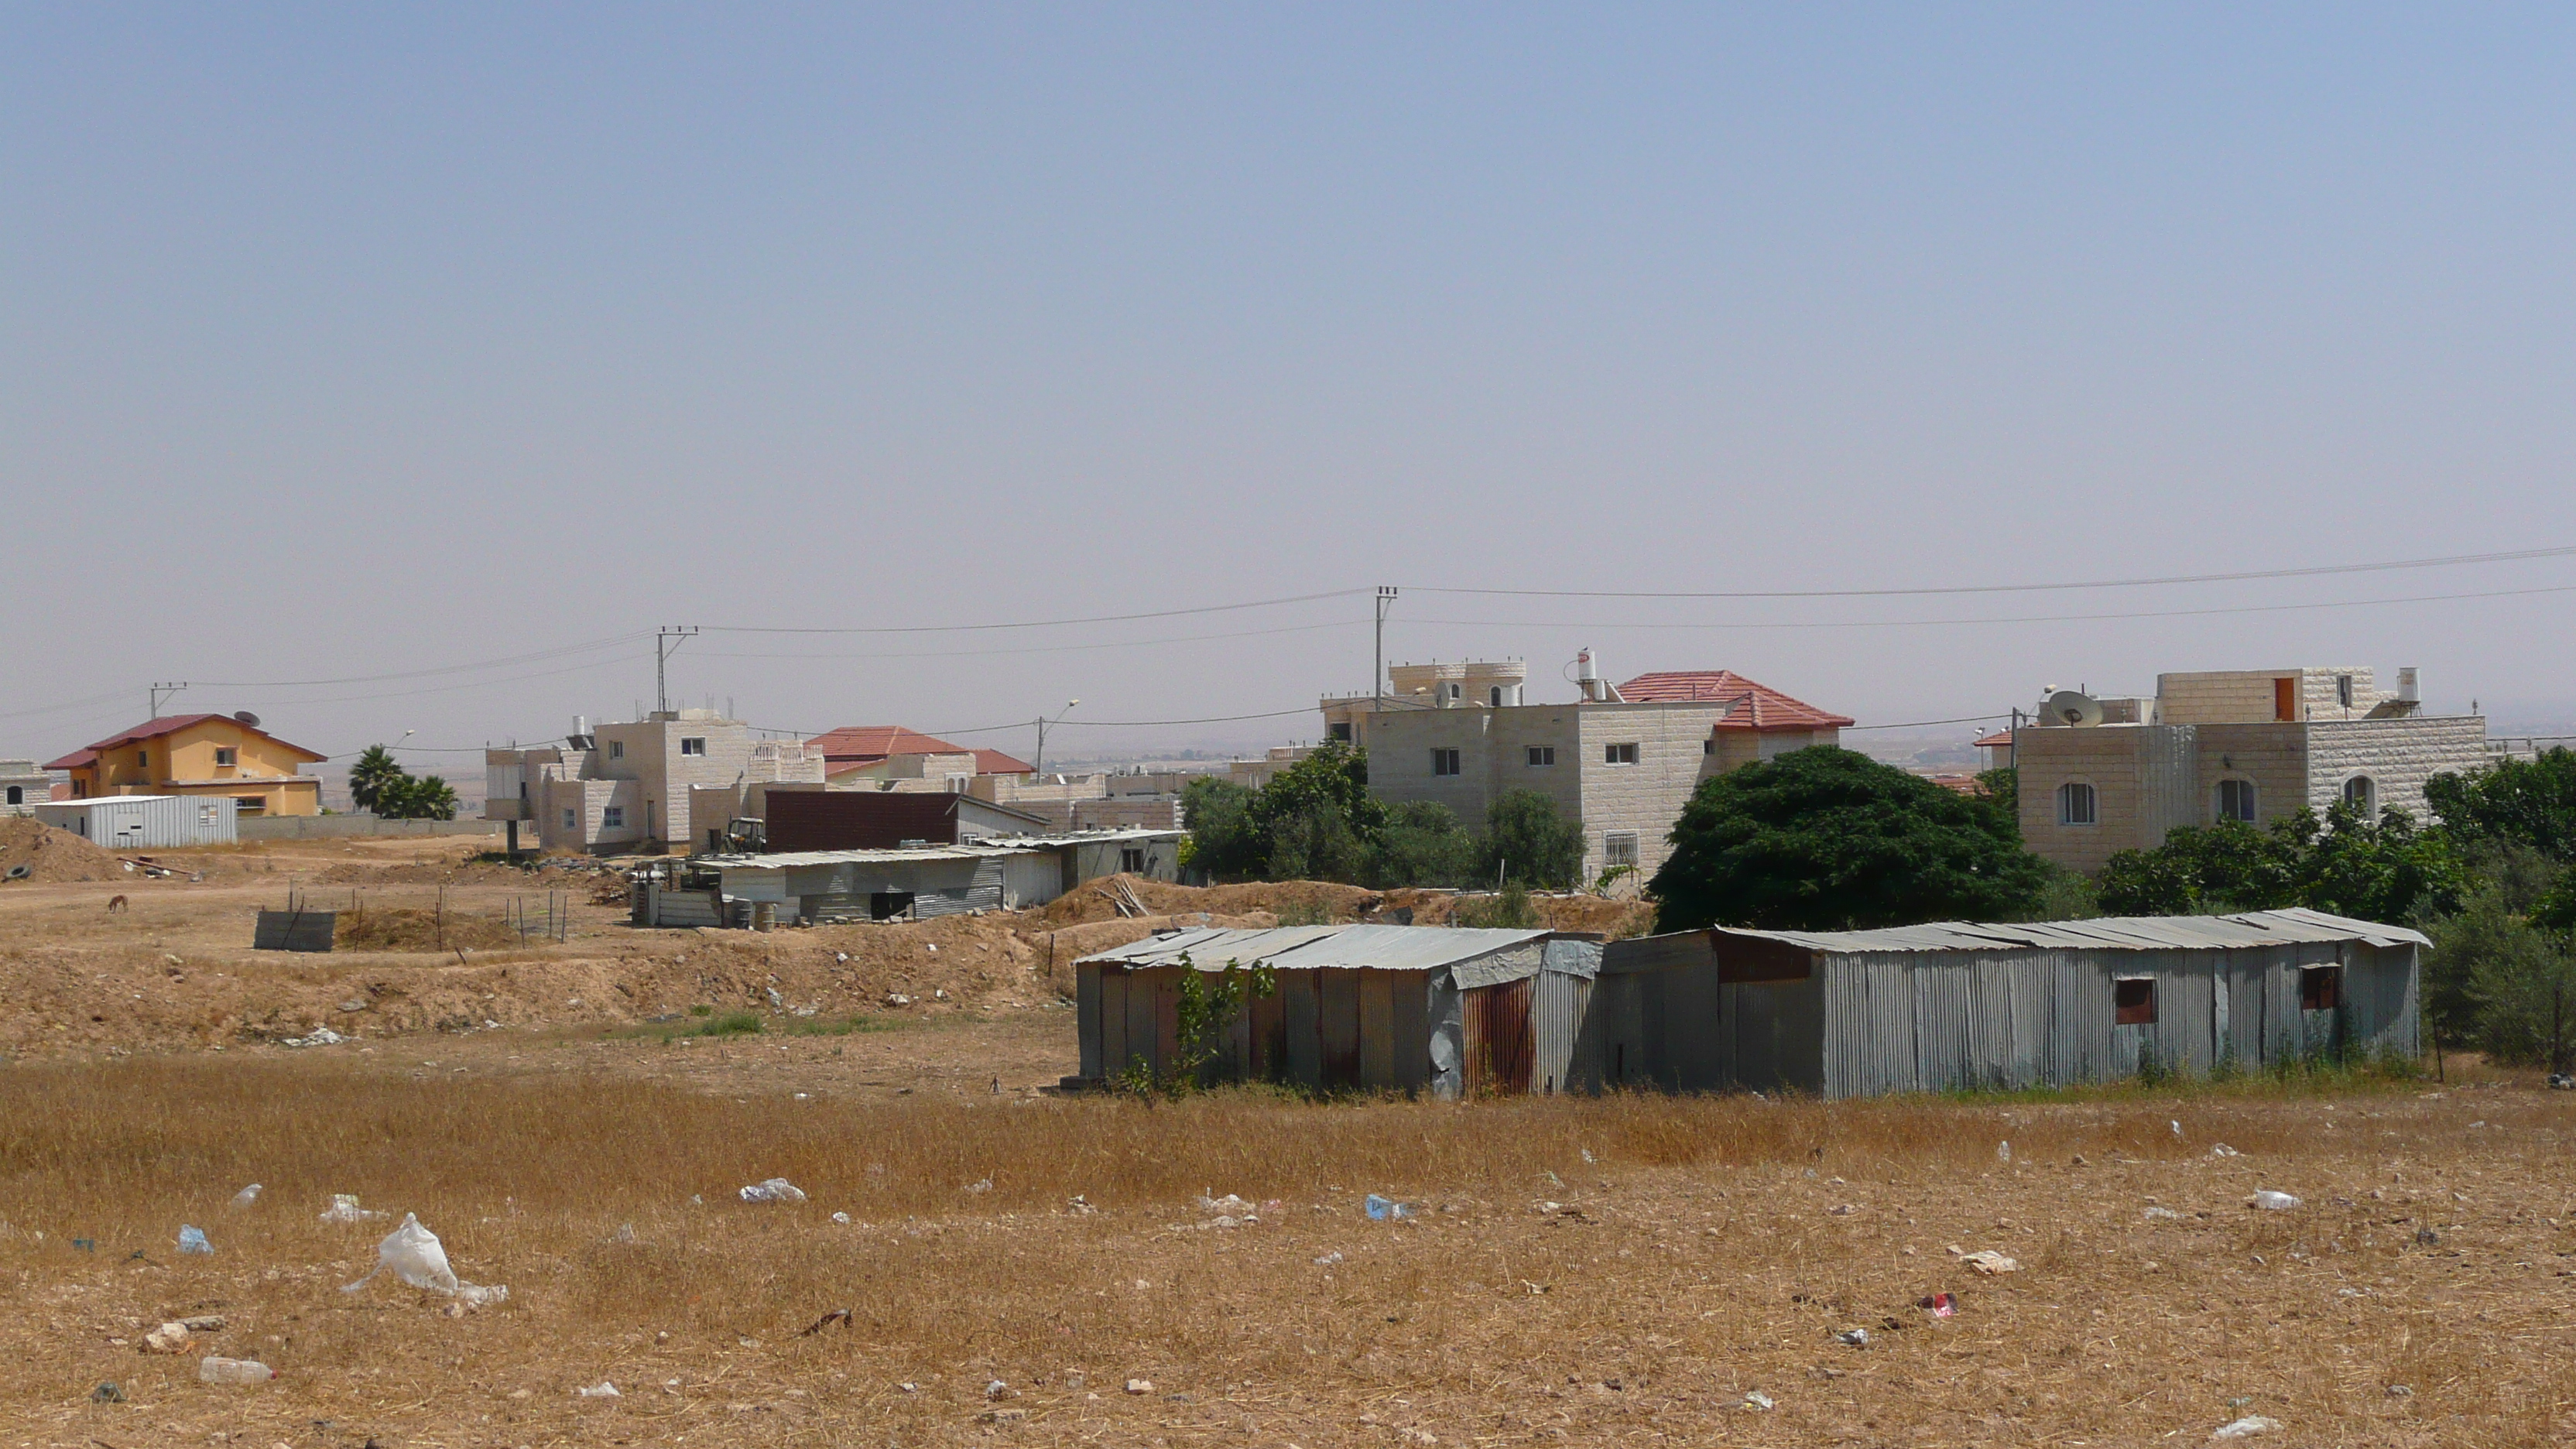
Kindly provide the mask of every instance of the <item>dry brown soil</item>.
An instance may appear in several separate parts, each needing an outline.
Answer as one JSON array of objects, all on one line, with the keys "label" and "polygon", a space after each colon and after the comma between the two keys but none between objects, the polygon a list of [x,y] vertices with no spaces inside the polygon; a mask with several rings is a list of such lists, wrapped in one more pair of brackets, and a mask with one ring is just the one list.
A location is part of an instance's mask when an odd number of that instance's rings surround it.
[{"label": "dry brown soil", "polygon": [[[205,878],[0,886],[0,1363],[0,1445],[750,1445],[2193,1444],[2247,1414],[2279,1421],[2257,1444],[2532,1445],[2576,1437],[2576,1199],[2567,1160],[2576,1096],[2452,1062],[2445,1083],[2242,1084],[2044,1101],[1771,1102],[1749,1098],[1307,1103],[1253,1090],[1158,1104],[1049,1090],[1074,1057],[1064,961],[1153,923],[1028,916],[765,934],[631,931],[574,876],[571,938],[558,944],[286,957],[246,950],[252,909],[355,890],[368,908],[483,917],[567,880],[475,866],[408,848],[210,852]],[[464,1279],[509,1285],[508,1302],[475,1310],[383,1278],[347,1294],[403,1211],[436,1229]],[[192,1366],[206,1352],[264,1359],[279,1376],[255,1388],[200,1384]],[[1265,921],[1278,899],[1162,895],[1153,908]],[[170,1355],[142,1351],[155,1325],[186,1314],[221,1317]],[[778,1175],[803,1188],[804,1203],[743,1204],[736,1189]],[[392,1220],[322,1222],[331,1193],[353,1193]],[[1361,1202],[1373,1190],[1418,1205],[1418,1216],[1373,1222]],[[304,1050],[273,1044],[320,1023],[353,1039]],[[176,1253],[179,1224],[206,1229],[213,1256]],[[1992,1249],[2019,1269],[1981,1276],[1959,1255]],[[1198,1200],[1231,1192],[1255,1203],[1251,1222]],[[2247,1206],[2258,1187],[2299,1196],[2286,1213]],[[706,1035],[737,1012],[760,1019],[758,1034]],[[1916,1306],[1949,1291],[1953,1318]]]}]

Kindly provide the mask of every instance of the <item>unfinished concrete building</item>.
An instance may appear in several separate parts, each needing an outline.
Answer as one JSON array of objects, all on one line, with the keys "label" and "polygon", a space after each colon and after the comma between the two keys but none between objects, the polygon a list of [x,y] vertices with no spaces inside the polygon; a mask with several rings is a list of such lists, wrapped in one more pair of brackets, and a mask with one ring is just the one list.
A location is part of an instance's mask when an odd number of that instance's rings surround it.
[{"label": "unfinished concrete building", "polygon": [[2036,722],[2012,730],[2010,756],[2017,773],[2021,833],[2032,852],[2071,869],[2093,872],[2118,851],[2155,847],[2174,828],[2233,820],[2261,827],[2304,808],[2322,815],[2338,802],[2351,802],[2373,818],[2392,805],[2426,818],[2424,783],[2436,773],[2474,771],[2490,759],[2484,718],[2474,715],[2438,716],[2423,714],[2414,669],[2400,670],[2397,690],[2381,691],[2369,667],[2163,673],[2154,697],[2097,700],[2079,691],[2054,691],[2042,705]]}]

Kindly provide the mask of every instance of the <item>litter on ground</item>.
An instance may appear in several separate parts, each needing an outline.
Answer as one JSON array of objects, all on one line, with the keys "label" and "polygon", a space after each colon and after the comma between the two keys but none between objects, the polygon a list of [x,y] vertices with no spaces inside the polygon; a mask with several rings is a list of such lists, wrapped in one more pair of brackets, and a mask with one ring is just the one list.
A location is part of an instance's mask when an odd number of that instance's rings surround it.
[{"label": "litter on ground", "polygon": [[2275,1190],[2264,1189],[2256,1191],[2248,1200],[2248,1204],[2260,1210],[2283,1211],[2298,1208],[2302,1201],[2293,1195]]},{"label": "litter on ground", "polygon": [[757,1184],[744,1186],[739,1191],[740,1200],[747,1203],[786,1202],[804,1202],[807,1195],[784,1177],[774,1177]]},{"label": "litter on ground", "polygon": [[1407,1219],[1413,1217],[1416,1211],[1413,1205],[1389,1199],[1371,1192],[1365,1199],[1364,1206],[1367,1216],[1373,1220]]},{"label": "litter on ground", "polygon": [[407,1213],[402,1223],[380,1243],[377,1265],[358,1281],[343,1287],[344,1292],[356,1293],[379,1274],[388,1271],[413,1288],[448,1294],[473,1307],[506,1301],[509,1292],[504,1285],[476,1285],[461,1281],[451,1268],[438,1237],[417,1221],[416,1215]]},{"label": "litter on ground", "polygon": [[2237,1419],[2217,1429],[2209,1436],[2212,1441],[2221,1441],[2245,1438],[2280,1431],[2284,1426],[2278,1421],[2263,1415],[2252,1415]]},{"label": "litter on ground", "polygon": [[183,1224],[178,1235],[177,1243],[178,1251],[184,1254],[211,1255],[215,1250],[202,1230],[191,1225]]},{"label": "litter on ground", "polygon": [[1961,1255],[1961,1261],[1979,1273],[1993,1275],[2017,1272],[2021,1266],[2017,1260],[1998,1251],[1989,1249]]}]

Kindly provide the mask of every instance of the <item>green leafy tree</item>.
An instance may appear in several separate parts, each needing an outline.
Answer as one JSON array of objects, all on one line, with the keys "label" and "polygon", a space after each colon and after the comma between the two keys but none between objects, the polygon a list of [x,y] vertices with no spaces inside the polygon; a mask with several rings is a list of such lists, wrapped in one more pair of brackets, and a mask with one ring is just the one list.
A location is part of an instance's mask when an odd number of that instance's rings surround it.
[{"label": "green leafy tree", "polygon": [[352,800],[358,809],[378,813],[381,794],[387,784],[407,778],[407,773],[396,760],[388,747],[378,744],[365,749],[350,769],[348,780]]},{"label": "green leafy tree", "polygon": [[458,806],[457,794],[440,776],[432,775],[417,778],[404,774],[379,786],[375,811],[381,818],[452,820]]},{"label": "green leafy tree", "polygon": [[1659,905],[1658,928],[1669,931],[1723,924],[1789,929],[1854,929],[1953,919],[2011,919],[2031,909],[2049,878],[2048,865],[2024,850],[1991,807],[1904,771],[1831,745],[1794,751],[1702,782],[1670,836],[1674,851],[1648,888]]},{"label": "green leafy tree", "polygon": [[1584,852],[1584,836],[1582,822],[1568,819],[1550,797],[1534,789],[1520,788],[1505,792],[1489,805],[1484,843],[1482,878],[1489,880],[1499,873],[1508,882],[1545,889],[1570,887],[1578,881]]},{"label": "green leafy tree", "polygon": [[1362,844],[1373,844],[1387,823],[1387,807],[1368,792],[1367,753],[1335,739],[1316,747],[1308,756],[1276,774],[1256,795],[1248,812],[1254,829],[1267,837],[1281,822],[1297,819],[1312,820],[1319,812],[1337,815]]},{"label": "green leafy tree", "polygon": [[1191,867],[1207,871],[1212,879],[1243,878],[1259,873],[1265,852],[1254,833],[1250,812],[1255,792],[1230,780],[1204,775],[1187,783],[1180,802],[1192,844]]},{"label": "green leafy tree", "polygon": [[2421,912],[2455,908],[2467,881],[2446,837],[2419,829],[2406,811],[2391,806],[2374,825],[2352,804],[2338,803],[2322,823],[2306,808],[2261,828],[2234,821],[2175,830],[2155,849],[2118,852],[2107,861],[2096,882],[2102,909],[2116,915],[2173,915],[2304,907],[2371,920],[2402,922]]},{"label": "green leafy tree", "polygon": [[1429,801],[1408,801],[1392,806],[1378,842],[1369,854],[1366,883],[1377,889],[1417,886],[1460,886],[1476,878],[1479,867],[1479,841],[1462,827],[1455,813],[1445,805]]},{"label": "green leafy tree", "polygon": [[1274,819],[1268,826],[1263,874],[1269,880],[1313,880],[1355,883],[1365,874],[1373,845],[1359,835],[1346,816],[1322,800],[1310,800],[1296,811]]},{"label": "green leafy tree", "polygon": [[2425,786],[2426,801],[2447,832],[2464,841],[2518,842],[2558,861],[2576,864],[2576,750],[2560,747],[2541,752],[2531,760],[2504,759],[2472,773],[2434,775]]}]

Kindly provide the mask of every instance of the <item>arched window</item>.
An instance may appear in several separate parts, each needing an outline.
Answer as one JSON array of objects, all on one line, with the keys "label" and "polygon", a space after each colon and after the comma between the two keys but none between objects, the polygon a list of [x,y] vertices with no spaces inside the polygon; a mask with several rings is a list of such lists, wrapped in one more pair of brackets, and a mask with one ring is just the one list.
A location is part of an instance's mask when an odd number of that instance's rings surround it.
[{"label": "arched window", "polygon": [[2058,817],[2060,825],[2089,826],[2097,823],[2097,810],[2095,790],[2091,784],[2080,782],[2067,782],[2057,789]]},{"label": "arched window", "polygon": [[2345,782],[2342,791],[2343,800],[2357,809],[2367,818],[2376,815],[2375,782],[2368,776],[2355,776]]},{"label": "arched window", "polygon": [[2217,812],[2219,820],[2251,823],[2256,819],[2257,807],[2256,787],[2253,781],[2242,779],[2223,779],[2218,783]]}]

